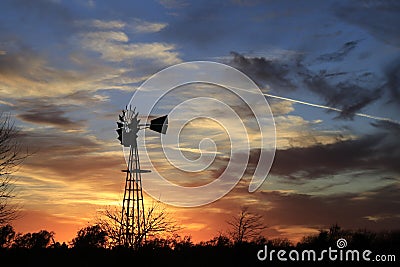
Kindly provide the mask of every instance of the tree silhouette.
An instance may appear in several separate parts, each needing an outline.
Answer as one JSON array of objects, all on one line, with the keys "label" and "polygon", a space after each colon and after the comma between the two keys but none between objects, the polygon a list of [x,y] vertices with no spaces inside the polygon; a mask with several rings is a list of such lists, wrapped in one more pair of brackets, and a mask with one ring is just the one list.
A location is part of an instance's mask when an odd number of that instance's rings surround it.
[{"label": "tree silhouette", "polygon": [[18,141],[18,132],[10,118],[11,117],[0,112],[0,225],[8,223],[17,217],[17,207],[10,204],[10,199],[14,197],[13,190],[13,183],[11,176],[10,176],[16,168],[29,154],[21,152],[21,147]]},{"label": "tree silhouette", "polygon": [[99,224],[95,224],[97,225],[90,226],[84,227],[86,228],[81,229],[77,232],[77,236],[71,242],[74,248],[101,248],[106,246],[107,240],[107,232],[103,231]]},{"label": "tree silhouette", "polygon": [[[148,238],[153,239],[161,237],[167,234],[172,234],[179,230],[180,226],[172,219],[170,215],[167,211],[165,207],[161,207],[160,202],[153,202],[152,205],[145,210],[145,225],[142,225],[142,230],[139,235],[135,228],[134,230],[135,244],[143,244],[145,235]],[[98,223],[104,231],[108,234],[109,239],[109,244],[112,246],[116,246],[120,244],[121,214],[122,213],[118,210],[107,209],[103,215],[105,215],[99,219]]]},{"label": "tree silhouette", "polygon": [[46,230],[42,230],[36,233],[17,234],[17,235],[14,240],[13,247],[31,249],[44,248],[48,247],[53,238],[54,234],[54,232],[49,232]]},{"label": "tree silhouette", "polygon": [[221,233],[219,233],[219,235],[214,237],[211,239],[205,242],[200,243],[205,246],[220,247],[229,247],[233,244],[232,243],[229,237],[224,235]]},{"label": "tree silhouette", "polygon": [[8,224],[0,228],[0,248],[7,248],[11,247],[11,245],[16,234],[12,226]]},{"label": "tree silhouette", "polygon": [[239,244],[245,241],[249,241],[260,236],[263,230],[268,227],[263,223],[263,218],[261,215],[249,212],[247,207],[242,207],[241,211],[237,216],[233,216],[232,219],[226,222],[230,225],[230,229],[228,233],[230,237],[231,237],[235,244]]}]

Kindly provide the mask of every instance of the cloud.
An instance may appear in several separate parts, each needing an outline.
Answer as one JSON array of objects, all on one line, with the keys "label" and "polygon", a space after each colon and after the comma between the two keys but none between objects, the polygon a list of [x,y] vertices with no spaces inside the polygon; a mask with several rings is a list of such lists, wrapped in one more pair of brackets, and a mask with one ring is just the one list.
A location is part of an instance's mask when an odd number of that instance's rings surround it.
[{"label": "cloud", "polygon": [[342,110],[338,118],[353,118],[355,113],[372,103],[381,98],[383,91],[383,85],[372,89],[364,88],[347,80],[334,84],[329,83],[324,72],[320,72],[319,74],[313,75],[308,75],[304,78],[304,82],[309,90],[323,97],[325,100],[327,106],[338,108]]},{"label": "cloud", "polygon": [[103,45],[107,42],[113,43],[114,42],[128,42],[129,40],[128,36],[123,32],[121,31],[96,31],[94,32],[89,32],[84,34],[84,37],[88,42],[91,41],[89,46],[94,47],[95,47],[94,43],[96,42],[100,43],[98,45],[99,47]]},{"label": "cloud", "polygon": [[[38,159],[39,161],[49,156],[56,156],[62,154],[66,156],[82,155],[88,153],[101,152],[105,148],[102,143],[93,136],[74,133],[69,133],[61,132],[56,129],[50,129],[42,130],[38,129],[34,131],[20,130],[19,135],[21,144],[29,150],[35,153],[35,155],[39,155]],[[45,160],[42,164],[46,164]]]},{"label": "cloud", "polygon": [[83,90],[94,91],[100,88],[109,88],[111,79],[114,79],[123,73],[123,70],[102,64],[93,59],[89,59],[83,55],[71,55],[66,61],[74,67],[69,69],[59,67],[50,61],[49,56],[33,50],[19,43],[13,50],[4,55],[0,55],[0,92],[4,98],[17,98],[52,96],[66,95],[72,93]]},{"label": "cloud", "polygon": [[139,19],[135,19],[132,25],[133,28],[135,32],[140,33],[153,33],[158,32],[167,27],[167,23],[153,22],[144,21]]},{"label": "cloud", "polygon": [[352,41],[345,43],[340,49],[335,52],[324,54],[318,57],[317,60],[324,61],[340,61],[344,59],[350,52],[356,48],[359,42],[360,41]]},{"label": "cloud", "polygon": [[100,31],[109,31],[113,32],[125,30],[131,31],[135,33],[153,33],[158,32],[165,28],[169,24],[158,22],[151,22],[137,18],[133,19],[124,21],[120,20],[101,20],[97,19],[76,21],[75,24],[88,29],[89,30],[94,30],[96,29]]},{"label": "cloud", "polygon": [[24,112],[18,114],[17,117],[27,122],[44,125],[48,125],[57,127],[61,128],[65,130],[82,129],[84,126],[83,120],[75,121],[72,120],[66,116],[67,112],[59,107],[55,105],[47,103],[41,103],[35,102],[35,107],[29,108]]},{"label": "cloud", "polygon": [[[239,213],[241,207],[246,206],[250,211],[261,215],[268,228],[265,233],[268,238],[287,238],[296,241],[308,234],[318,233],[318,230],[328,228],[333,224],[337,223],[343,228],[356,230],[361,227],[372,231],[397,230],[400,219],[398,197],[399,184],[393,184],[389,186],[381,187],[362,192],[330,195],[312,196],[305,194],[280,191],[257,191],[248,196],[247,186],[238,186],[223,198],[197,210],[177,209],[176,217],[183,225],[193,223],[204,223],[209,226],[190,233],[198,238],[208,238],[216,235],[220,232],[225,233],[227,229],[226,221]],[[378,224],[369,218],[379,218]]]},{"label": "cloud", "polygon": [[295,85],[292,83],[288,77],[290,70],[289,66],[282,62],[278,60],[273,60],[267,59],[263,57],[245,57],[245,56],[235,52],[231,52],[232,58],[230,64],[235,67],[242,71],[253,79],[257,82],[262,82],[262,84],[267,84],[274,89],[283,91],[296,89]]},{"label": "cloud", "polygon": [[[91,202],[96,202],[96,195],[99,200],[102,193],[109,192],[114,193],[119,190],[122,185],[121,179],[109,179],[116,176],[122,179],[123,175],[120,171],[125,168],[125,164],[123,154],[118,145],[101,140],[96,136],[88,134],[60,132],[55,129],[37,130],[33,131],[21,131],[19,134],[19,140],[22,147],[27,149],[31,154],[24,162],[23,167],[15,175],[22,177],[19,181],[27,181],[23,188],[28,188],[35,185],[34,181],[37,181],[44,186],[51,187],[62,187],[64,191],[70,190],[72,192],[76,190],[80,187],[87,187],[88,192],[93,190],[93,198]],[[37,190],[36,194],[48,194]],[[33,198],[36,196],[28,194],[27,198]],[[81,196],[81,199],[86,199]]]},{"label": "cloud", "polygon": [[399,105],[400,101],[400,58],[396,58],[393,62],[384,68],[384,73],[386,77],[386,87],[389,89],[390,95],[393,98],[388,102],[394,102]]},{"label": "cloud", "polygon": [[85,48],[95,51],[100,53],[102,58],[108,61],[115,62],[119,62],[131,60],[145,59],[153,61],[164,66],[179,63],[180,61],[178,52],[175,52],[175,45],[156,42],[150,43],[129,43],[129,38],[124,32],[104,31],[99,31],[97,32],[90,32],[82,35],[83,38],[82,42]]},{"label": "cloud", "polygon": [[274,118],[276,129],[276,148],[283,150],[288,148],[301,147],[309,147],[317,144],[321,145],[332,144],[339,141],[350,140],[354,138],[351,134],[343,130],[339,135],[339,130],[322,130],[318,128],[325,124],[323,121],[319,120],[310,121],[306,120],[300,116],[290,115],[282,115],[278,116],[276,114]]},{"label": "cloud", "polygon": [[[397,229],[400,221],[399,210],[398,197],[399,184],[393,185],[359,193],[344,194],[328,196],[322,196],[316,197],[302,194],[282,193],[274,191],[266,192],[260,192],[260,203],[264,203],[269,209],[263,211],[263,206],[259,205],[254,207],[267,218],[270,227],[286,227],[291,228],[297,226],[302,226],[313,227],[316,229],[329,226],[336,223],[345,228],[352,229],[357,229],[362,226],[370,230],[374,230],[378,231],[382,230]],[[381,218],[379,225],[368,219],[369,216],[375,216]]]},{"label": "cloud", "polygon": [[[124,162],[122,153],[116,154],[99,153],[98,155],[82,154],[83,155],[68,156],[61,152],[62,157],[58,156],[55,154],[46,157],[46,161],[44,162],[38,157],[29,159],[24,167],[24,170],[48,179],[53,180],[58,176],[60,180],[66,183],[76,181],[94,185],[97,184],[99,189],[105,190],[109,191],[120,187],[122,184],[117,182],[122,180],[123,175],[120,175],[120,179],[113,181],[107,181],[109,175],[113,175],[118,176],[124,168]],[[107,190],[102,187],[109,187]],[[109,185],[113,183],[113,187]]]},{"label": "cloud", "polygon": [[[347,71],[338,71],[330,72],[325,69],[315,70],[314,64],[307,63],[305,57],[299,54],[291,55],[287,58],[270,59],[263,57],[249,57],[235,52],[231,52],[232,57],[228,64],[241,70],[261,86],[273,92],[282,92],[286,94],[293,91],[306,89],[323,98],[326,106],[336,108],[341,110],[340,115],[336,118],[345,119],[352,119],[356,113],[373,103],[382,98],[385,89],[389,87],[394,95],[399,95],[397,91],[397,67],[395,66],[389,69],[386,73],[386,77],[383,81],[373,74],[369,72],[363,72],[359,74],[350,73]],[[342,48],[335,52],[322,55],[316,58],[320,61],[335,61],[344,60],[347,54],[354,49],[355,49],[359,41],[351,41],[344,44]]]},{"label": "cloud", "polygon": [[90,22],[90,25],[93,27],[98,28],[103,30],[120,29],[124,28],[126,25],[127,24],[122,21],[118,20],[110,20],[108,21],[95,19]]},{"label": "cloud", "polygon": [[381,121],[377,122],[372,122],[371,125],[379,129],[381,129],[393,134],[390,136],[394,137],[399,134],[400,134],[400,125],[398,124],[387,121]]},{"label": "cloud", "polygon": [[[276,151],[274,164],[271,169],[271,173],[274,174],[294,178],[297,174],[301,173],[300,177],[313,179],[323,176],[332,175],[350,170],[378,170],[382,172],[389,172],[400,173],[400,169],[397,163],[400,159],[400,152],[394,148],[399,146],[399,142],[387,134],[378,133],[374,135],[367,135],[358,139],[339,141],[335,143],[323,145],[322,144],[306,147],[298,147],[281,150]],[[252,153],[259,153],[255,151]]]},{"label": "cloud", "polygon": [[345,2],[335,6],[335,15],[340,18],[350,23],[358,26],[366,30],[376,38],[388,44],[398,47],[400,46],[400,37],[397,25],[400,25],[400,18],[399,14],[400,8],[400,4],[396,1],[360,1],[356,2]]},{"label": "cloud", "polygon": [[293,102],[287,101],[283,101],[272,99],[268,101],[269,104],[272,112],[274,116],[278,116],[285,115],[293,111],[294,111]]}]

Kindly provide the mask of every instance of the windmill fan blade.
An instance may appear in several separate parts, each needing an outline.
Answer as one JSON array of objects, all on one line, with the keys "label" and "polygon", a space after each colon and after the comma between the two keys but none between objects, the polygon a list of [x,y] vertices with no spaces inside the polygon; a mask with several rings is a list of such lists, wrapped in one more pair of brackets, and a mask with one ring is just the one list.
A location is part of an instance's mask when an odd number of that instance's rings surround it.
[{"label": "windmill fan blade", "polygon": [[166,133],[168,126],[168,115],[164,115],[166,116],[159,117],[152,120],[151,121],[150,126],[149,128],[154,131],[159,133],[166,134]]},{"label": "windmill fan blade", "polygon": [[117,134],[118,132],[118,137],[117,138],[120,142],[122,145],[122,128],[118,128],[120,129],[116,129]]},{"label": "windmill fan blade", "polygon": [[122,115],[119,115],[119,120],[123,122],[126,121],[124,119],[124,115],[120,116]]}]

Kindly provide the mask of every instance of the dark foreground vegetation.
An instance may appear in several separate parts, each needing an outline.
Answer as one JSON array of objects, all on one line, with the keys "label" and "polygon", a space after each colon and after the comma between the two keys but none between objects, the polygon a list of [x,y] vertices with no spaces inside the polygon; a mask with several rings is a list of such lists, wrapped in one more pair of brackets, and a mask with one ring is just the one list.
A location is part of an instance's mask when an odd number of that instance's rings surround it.
[{"label": "dark foreground vegetation", "polygon": [[[182,237],[175,235],[169,238],[154,238],[136,249],[130,249],[109,243],[106,233],[96,225],[87,227],[79,231],[76,237],[68,244],[53,241],[53,232],[41,231],[36,233],[16,234],[11,226],[7,225],[0,228],[0,266],[116,266],[120,265],[131,266],[142,264],[149,266],[287,266],[320,266],[324,265],[333,266],[398,266],[400,258],[399,250],[400,246],[400,231],[384,232],[372,232],[364,230],[351,231],[342,229],[336,225],[332,226],[329,230],[320,230],[319,234],[304,237],[301,241],[295,244],[286,239],[267,239],[261,236],[249,241],[238,242],[227,236],[221,234],[210,240],[194,244],[189,237]],[[264,250],[266,245],[268,255],[274,249],[273,260],[269,257],[262,261],[257,258],[257,254],[260,250]],[[358,250],[360,254],[360,259],[345,260],[346,250]],[[326,251],[322,260],[318,260],[323,250],[330,248],[335,251],[336,261],[331,261]],[[288,258],[291,250],[299,251],[299,261]],[[344,238],[348,244],[342,249],[338,249],[337,239]],[[307,251],[302,261],[302,252],[310,250],[316,251],[316,260],[309,256]],[[279,250],[285,251],[286,262],[280,261],[277,256]],[[368,255],[369,262],[362,259],[363,250],[369,250],[373,253]],[[385,261],[378,262],[374,259],[376,255],[385,255]],[[343,260],[340,260],[340,250],[343,250]],[[292,252],[292,258],[296,258],[296,254]],[[258,254],[263,257],[264,251]]]}]

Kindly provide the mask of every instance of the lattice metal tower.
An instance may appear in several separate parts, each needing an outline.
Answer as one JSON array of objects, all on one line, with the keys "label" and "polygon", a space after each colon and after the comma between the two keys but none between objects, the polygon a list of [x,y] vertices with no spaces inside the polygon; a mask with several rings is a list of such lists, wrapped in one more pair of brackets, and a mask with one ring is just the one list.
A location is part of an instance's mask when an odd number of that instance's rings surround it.
[{"label": "lattice metal tower", "polygon": [[138,113],[131,109],[126,108],[119,117],[119,121],[117,121],[117,127],[118,139],[123,146],[129,148],[129,156],[127,160],[127,169],[122,171],[126,173],[125,186],[121,216],[119,238],[120,236],[120,245],[132,248],[139,248],[146,240],[146,220],[142,187],[142,173],[147,173],[151,171],[141,169],[137,141],[139,130],[148,128],[159,133],[165,134],[168,126],[168,117],[164,116],[151,120],[150,124],[140,124],[138,117]]}]

